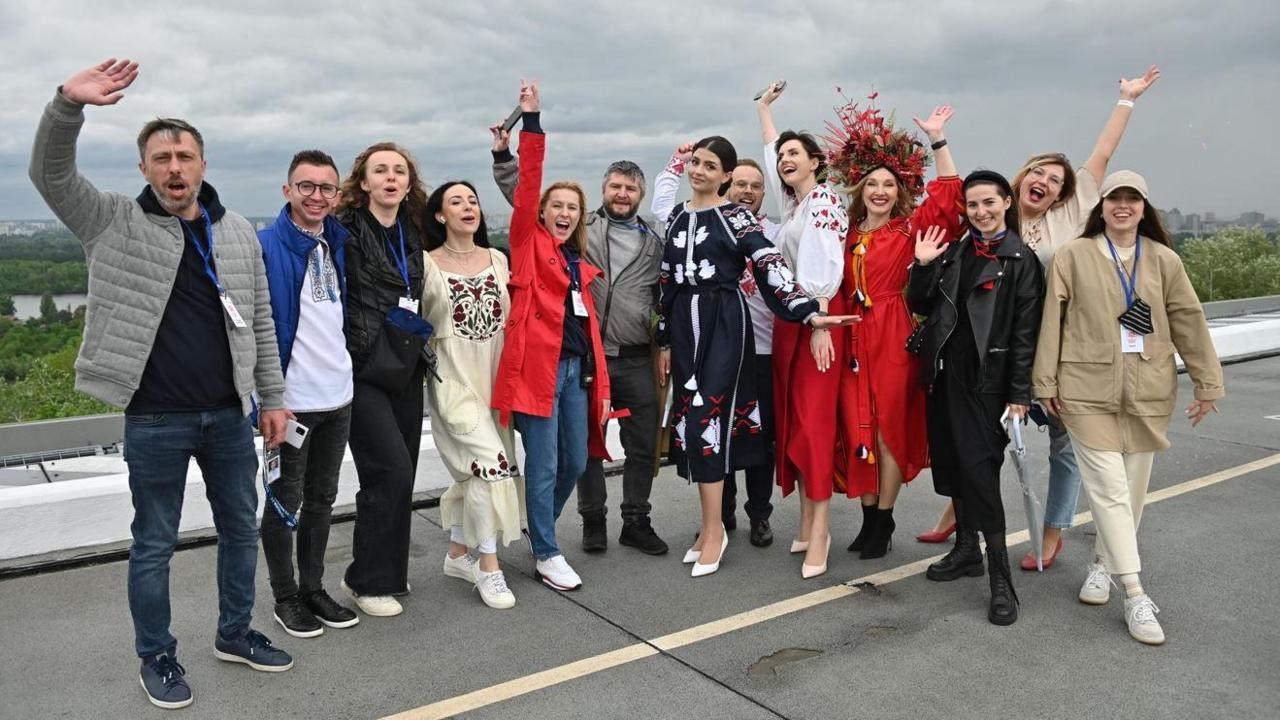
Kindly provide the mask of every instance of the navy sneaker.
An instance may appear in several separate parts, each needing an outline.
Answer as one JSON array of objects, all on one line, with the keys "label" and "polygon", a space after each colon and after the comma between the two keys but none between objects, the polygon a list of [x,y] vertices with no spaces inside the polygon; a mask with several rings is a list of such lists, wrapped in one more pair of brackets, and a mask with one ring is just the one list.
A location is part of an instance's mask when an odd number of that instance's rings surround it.
[{"label": "navy sneaker", "polygon": [[256,670],[267,672],[282,672],[291,669],[294,664],[292,657],[284,651],[273,646],[270,640],[260,632],[252,629],[239,638],[230,641],[218,634],[215,644],[215,656],[221,660],[246,664]]},{"label": "navy sneaker", "polygon": [[193,698],[189,687],[185,680],[185,669],[169,653],[161,653],[141,660],[140,683],[152,704],[165,709],[176,709],[188,706],[192,703]]}]

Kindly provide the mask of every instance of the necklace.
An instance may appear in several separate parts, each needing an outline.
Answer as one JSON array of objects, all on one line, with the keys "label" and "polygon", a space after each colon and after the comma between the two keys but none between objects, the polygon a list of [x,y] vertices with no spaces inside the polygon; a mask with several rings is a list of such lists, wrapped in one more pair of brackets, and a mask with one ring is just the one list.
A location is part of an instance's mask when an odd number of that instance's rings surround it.
[{"label": "necklace", "polygon": [[458,257],[467,258],[474,254],[479,247],[475,245],[472,246],[470,250],[464,251],[457,250],[453,248],[446,242],[441,247],[447,252]]}]

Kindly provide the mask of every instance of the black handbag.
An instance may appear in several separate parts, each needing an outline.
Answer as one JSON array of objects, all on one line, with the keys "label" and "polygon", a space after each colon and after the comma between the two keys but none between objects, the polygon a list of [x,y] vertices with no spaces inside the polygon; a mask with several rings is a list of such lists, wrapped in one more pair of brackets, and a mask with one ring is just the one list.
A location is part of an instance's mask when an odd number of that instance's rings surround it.
[{"label": "black handbag", "polygon": [[426,343],[433,329],[422,317],[402,307],[395,307],[388,311],[368,358],[356,378],[390,393],[398,393],[403,390],[412,378],[417,365],[429,352]]},{"label": "black handbag", "polygon": [[905,345],[905,350],[912,355],[920,355],[923,347],[925,328],[924,324],[920,323],[914,328],[906,340]]}]

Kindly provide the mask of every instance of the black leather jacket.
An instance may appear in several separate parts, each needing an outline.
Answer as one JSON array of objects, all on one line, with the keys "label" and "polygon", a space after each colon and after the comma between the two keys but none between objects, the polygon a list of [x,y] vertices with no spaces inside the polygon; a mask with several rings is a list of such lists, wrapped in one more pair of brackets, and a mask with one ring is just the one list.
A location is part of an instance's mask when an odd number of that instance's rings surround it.
[{"label": "black leather jacket", "polygon": [[[1032,402],[1031,373],[1039,329],[1044,292],[1043,269],[1034,251],[1026,247],[1017,234],[1010,230],[996,252],[996,258],[982,268],[975,283],[975,288],[993,280],[993,289],[969,292],[966,303],[976,346],[979,350],[980,379],[979,392],[997,394],[1007,403],[1028,404]],[[961,255],[972,241],[967,235],[946,249],[942,256],[927,266],[913,264],[910,270],[907,291],[907,302],[913,313],[926,316],[921,354],[921,375],[924,386],[931,392],[941,365],[941,352],[958,322],[957,299],[960,295]]]},{"label": "black leather jacket", "polygon": [[[388,310],[397,306],[400,298],[405,295],[405,285],[388,242],[379,223],[365,208],[348,208],[337,217],[352,235],[346,244],[347,294],[345,330],[348,350],[352,356],[353,368],[358,374],[379,334]],[[402,210],[400,217],[408,263],[411,297],[421,302],[424,276],[423,247],[409,217]],[[390,239],[395,246],[395,254],[399,255],[399,235],[393,231]]]}]

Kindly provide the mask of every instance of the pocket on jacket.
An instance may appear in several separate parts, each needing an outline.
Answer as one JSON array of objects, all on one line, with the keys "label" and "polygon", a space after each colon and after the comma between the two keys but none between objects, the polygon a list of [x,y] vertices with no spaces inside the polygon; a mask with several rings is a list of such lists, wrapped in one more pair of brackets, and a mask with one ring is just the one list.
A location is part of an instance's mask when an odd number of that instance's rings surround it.
[{"label": "pocket on jacket", "polygon": [[428,380],[428,386],[432,404],[432,415],[431,419],[433,426],[438,422],[452,435],[465,435],[474,432],[479,425],[482,410],[487,413],[488,408],[482,408],[477,395],[466,384],[445,375],[441,381]]},{"label": "pocket on jacket", "polygon": [[1171,342],[1149,339],[1144,342],[1144,350],[1140,353],[1141,359],[1137,366],[1137,376],[1134,391],[1134,399],[1138,401],[1161,401],[1173,399],[1176,395],[1176,369],[1174,361],[1174,348]]},{"label": "pocket on jacket", "polygon": [[1113,347],[1108,343],[1082,341],[1063,343],[1058,371],[1059,395],[1062,399],[1093,402],[1106,402],[1116,399]]}]

